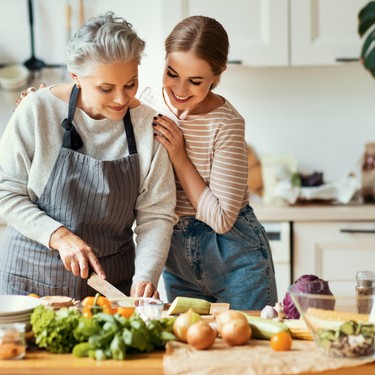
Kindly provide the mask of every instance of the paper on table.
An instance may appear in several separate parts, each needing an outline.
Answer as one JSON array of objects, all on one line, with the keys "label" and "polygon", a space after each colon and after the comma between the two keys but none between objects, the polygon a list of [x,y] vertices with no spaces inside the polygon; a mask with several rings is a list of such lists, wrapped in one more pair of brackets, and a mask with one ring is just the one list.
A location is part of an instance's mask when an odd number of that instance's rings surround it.
[{"label": "paper on table", "polygon": [[230,347],[219,338],[210,350],[196,350],[188,345],[175,341],[169,342],[163,359],[164,375],[186,374],[193,375],[267,375],[296,374],[306,372],[317,372],[361,365],[375,361],[375,356],[358,359],[329,357],[321,353],[314,342],[299,340],[294,340],[291,352],[276,352],[271,349],[267,340],[261,340],[251,339],[247,345]]}]

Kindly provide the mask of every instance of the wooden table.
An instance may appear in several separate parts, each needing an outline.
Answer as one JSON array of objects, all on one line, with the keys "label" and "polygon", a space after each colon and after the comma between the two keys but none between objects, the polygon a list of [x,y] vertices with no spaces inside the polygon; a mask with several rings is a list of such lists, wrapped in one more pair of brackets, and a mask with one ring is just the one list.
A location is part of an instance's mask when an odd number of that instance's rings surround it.
[{"label": "wooden table", "polygon": [[[45,351],[29,351],[23,360],[6,360],[0,361],[0,374],[5,375],[83,375],[87,374],[98,375],[115,375],[119,374],[124,375],[147,375],[145,374],[159,375],[163,375],[163,351],[156,352],[148,354],[138,354],[129,356],[126,360],[122,361],[108,360],[102,361],[98,361],[88,358],[77,358],[70,354],[51,354]],[[316,373],[318,375],[366,375],[375,374],[375,363],[371,363],[366,365]],[[312,375],[312,372],[300,374],[303,375]]]}]

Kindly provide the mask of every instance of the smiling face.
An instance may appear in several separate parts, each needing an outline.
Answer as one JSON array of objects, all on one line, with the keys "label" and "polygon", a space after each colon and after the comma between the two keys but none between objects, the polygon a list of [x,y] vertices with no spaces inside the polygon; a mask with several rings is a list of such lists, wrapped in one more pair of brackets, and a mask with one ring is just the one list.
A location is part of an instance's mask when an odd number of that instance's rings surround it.
[{"label": "smiling face", "polygon": [[98,119],[108,118],[112,120],[119,120],[123,118],[135,96],[138,88],[138,61],[134,60],[126,63],[102,64],[93,64],[93,68],[88,76],[73,76],[76,82],[81,89],[81,94],[78,101],[78,106],[86,112],[91,118]]},{"label": "smiling face", "polygon": [[211,96],[214,95],[210,90],[213,84],[218,81],[219,77],[214,75],[210,66],[206,61],[197,57],[191,50],[187,52],[172,52],[167,55],[166,60],[166,64],[163,76],[163,86],[169,100],[169,104],[177,115],[187,111],[190,114],[200,114],[206,112],[207,104],[212,100]]}]

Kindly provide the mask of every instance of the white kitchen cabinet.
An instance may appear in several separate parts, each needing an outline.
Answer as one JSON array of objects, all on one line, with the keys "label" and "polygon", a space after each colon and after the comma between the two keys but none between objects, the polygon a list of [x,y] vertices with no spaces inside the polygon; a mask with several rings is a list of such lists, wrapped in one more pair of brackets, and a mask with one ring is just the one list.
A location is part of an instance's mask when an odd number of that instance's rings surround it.
[{"label": "white kitchen cabinet", "polygon": [[368,0],[290,0],[290,64],[295,66],[308,65],[330,65],[348,59],[358,58],[360,51],[360,38],[357,31],[358,25],[358,13],[363,6],[368,3]]},{"label": "white kitchen cabinet", "polygon": [[231,44],[229,61],[249,66],[293,66],[326,65],[336,64],[343,60],[358,58],[360,51],[360,39],[357,32],[357,17],[359,10],[369,1],[365,0],[240,0],[234,2],[230,0],[222,0],[218,2],[214,0],[164,0],[164,13],[165,33],[168,33],[179,20],[192,15],[208,15],[220,21],[227,30]]},{"label": "white kitchen cabinet", "polygon": [[229,61],[251,66],[283,66],[287,64],[288,58],[288,6],[288,0],[238,0],[234,2],[229,0],[165,0],[164,20],[166,33],[170,32],[175,24],[183,18],[193,15],[205,15],[217,19],[224,27],[228,33],[230,41],[230,48]]},{"label": "white kitchen cabinet", "polygon": [[295,222],[293,229],[293,277],[295,279],[304,274],[314,274],[326,280],[339,279],[354,279],[357,271],[362,270],[375,270],[375,222],[343,222]]}]

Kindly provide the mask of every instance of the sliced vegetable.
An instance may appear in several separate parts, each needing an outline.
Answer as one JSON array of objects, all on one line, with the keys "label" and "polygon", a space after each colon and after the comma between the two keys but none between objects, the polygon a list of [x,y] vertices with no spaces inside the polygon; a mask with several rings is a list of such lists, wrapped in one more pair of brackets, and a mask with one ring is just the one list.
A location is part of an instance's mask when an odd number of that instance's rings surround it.
[{"label": "sliced vegetable", "polygon": [[168,315],[180,314],[188,311],[189,309],[193,309],[196,313],[204,315],[205,314],[209,314],[211,305],[208,301],[201,299],[197,298],[183,297],[179,296],[174,299],[168,310]]}]

